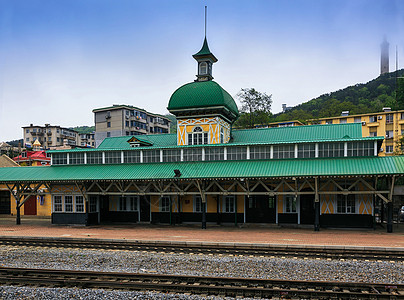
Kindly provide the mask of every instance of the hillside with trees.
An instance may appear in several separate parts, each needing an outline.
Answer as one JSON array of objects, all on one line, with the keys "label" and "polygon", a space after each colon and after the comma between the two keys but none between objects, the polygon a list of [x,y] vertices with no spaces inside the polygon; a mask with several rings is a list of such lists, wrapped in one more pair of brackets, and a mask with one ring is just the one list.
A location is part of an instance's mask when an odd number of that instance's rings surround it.
[{"label": "hillside with trees", "polygon": [[398,78],[404,76],[404,68],[395,72],[387,73],[382,75],[377,78],[366,83],[357,84],[337,91],[322,95],[309,101],[296,106],[284,113],[280,113],[272,116],[271,122],[275,122],[291,120],[298,120],[304,122],[309,119],[323,118],[326,117],[340,116],[342,111],[349,111],[349,115],[377,112],[382,111],[383,107],[391,107],[392,110],[397,110],[404,109],[404,78]]},{"label": "hillside with trees", "polygon": [[95,131],[95,126],[78,126],[74,127],[70,127],[69,129],[75,130],[76,131],[80,134],[87,134],[91,133]]}]

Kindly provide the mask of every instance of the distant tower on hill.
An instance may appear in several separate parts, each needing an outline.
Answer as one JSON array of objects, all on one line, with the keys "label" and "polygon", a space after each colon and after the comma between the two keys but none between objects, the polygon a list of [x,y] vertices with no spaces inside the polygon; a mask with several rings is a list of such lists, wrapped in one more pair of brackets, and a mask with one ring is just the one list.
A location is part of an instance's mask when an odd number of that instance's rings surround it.
[{"label": "distant tower on hill", "polygon": [[389,44],[386,39],[385,37],[381,46],[381,70],[380,74],[384,74],[389,72]]}]

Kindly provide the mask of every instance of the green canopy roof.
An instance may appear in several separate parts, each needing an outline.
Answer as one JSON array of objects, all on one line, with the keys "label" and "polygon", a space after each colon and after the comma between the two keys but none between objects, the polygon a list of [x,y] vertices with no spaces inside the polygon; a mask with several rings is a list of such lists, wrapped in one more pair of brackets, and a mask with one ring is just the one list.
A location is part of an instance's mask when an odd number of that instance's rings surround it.
[{"label": "green canopy roof", "polygon": [[240,115],[236,104],[232,96],[217,83],[213,81],[202,81],[200,82],[194,82],[186,84],[177,89],[171,96],[167,109],[174,114],[179,111],[190,110],[201,108],[210,108],[214,109],[223,108],[231,112],[235,119]]},{"label": "green canopy roof", "polygon": [[164,163],[93,165],[83,165],[36,167],[24,167],[18,168],[12,167],[0,168],[0,183],[17,182],[56,182],[125,180],[145,180],[174,179],[174,169],[179,169],[182,175],[179,179],[217,179],[240,178],[266,178],[327,176],[363,176],[386,175],[404,175],[404,156],[393,156],[389,157],[372,157],[308,159],[260,160],[232,161],[188,162]]}]

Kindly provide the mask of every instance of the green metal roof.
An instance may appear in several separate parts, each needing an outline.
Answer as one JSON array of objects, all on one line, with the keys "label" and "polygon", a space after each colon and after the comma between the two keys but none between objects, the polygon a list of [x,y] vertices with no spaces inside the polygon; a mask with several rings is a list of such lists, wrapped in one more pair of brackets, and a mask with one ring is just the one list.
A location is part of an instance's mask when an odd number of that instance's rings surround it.
[{"label": "green metal roof", "polygon": [[392,156],[390,157],[368,157],[346,158],[306,159],[224,161],[167,163],[132,164],[86,165],[65,166],[6,168],[0,168],[0,183],[15,182],[40,182],[45,181],[52,182],[122,180],[145,180],[174,179],[174,169],[178,169],[183,175],[178,179],[202,179],[251,178],[302,177],[317,176],[343,176],[400,175],[404,175],[404,156]]},{"label": "green metal roof", "polygon": [[217,83],[213,81],[198,81],[183,85],[174,92],[171,97],[167,109],[172,112],[190,109],[205,108],[218,108],[223,107],[229,110],[235,117],[239,116],[238,108],[232,96]]},{"label": "green metal roof", "polygon": [[206,37],[205,37],[203,45],[200,51],[192,56],[196,59],[198,59],[200,57],[208,57],[212,58],[213,61],[216,62],[218,61],[216,57],[212,54],[208,46],[207,40]]},{"label": "green metal roof", "polygon": [[110,137],[103,140],[97,149],[88,149],[90,148],[80,149],[58,150],[48,151],[51,153],[90,151],[127,150],[153,149],[166,148],[200,147],[234,146],[257,145],[270,145],[294,143],[334,142],[357,141],[371,141],[373,140],[382,141],[385,137],[362,137],[362,127],[360,123],[349,123],[345,124],[313,125],[288,127],[266,128],[235,130],[232,131],[233,140],[226,144],[182,146],[177,145],[177,134],[165,134],[141,135],[140,138],[146,142],[149,142],[152,146],[132,148],[128,142],[133,136]]}]

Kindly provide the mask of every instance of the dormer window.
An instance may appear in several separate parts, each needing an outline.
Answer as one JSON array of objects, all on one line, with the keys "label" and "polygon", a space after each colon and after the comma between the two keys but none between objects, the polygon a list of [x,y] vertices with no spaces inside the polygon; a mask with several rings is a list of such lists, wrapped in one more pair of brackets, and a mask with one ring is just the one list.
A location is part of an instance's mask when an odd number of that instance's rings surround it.
[{"label": "dormer window", "polygon": [[207,75],[208,73],[208,66],[207,62],[201,62],[199,65],[199,74],[202,75]]},{"label": "dormer window", "polygon": [[194,128],[192,133],[188,134],[188,145],[197,145],[208,144],[208,133],[203,131],[203,130],[200,126]]}]

